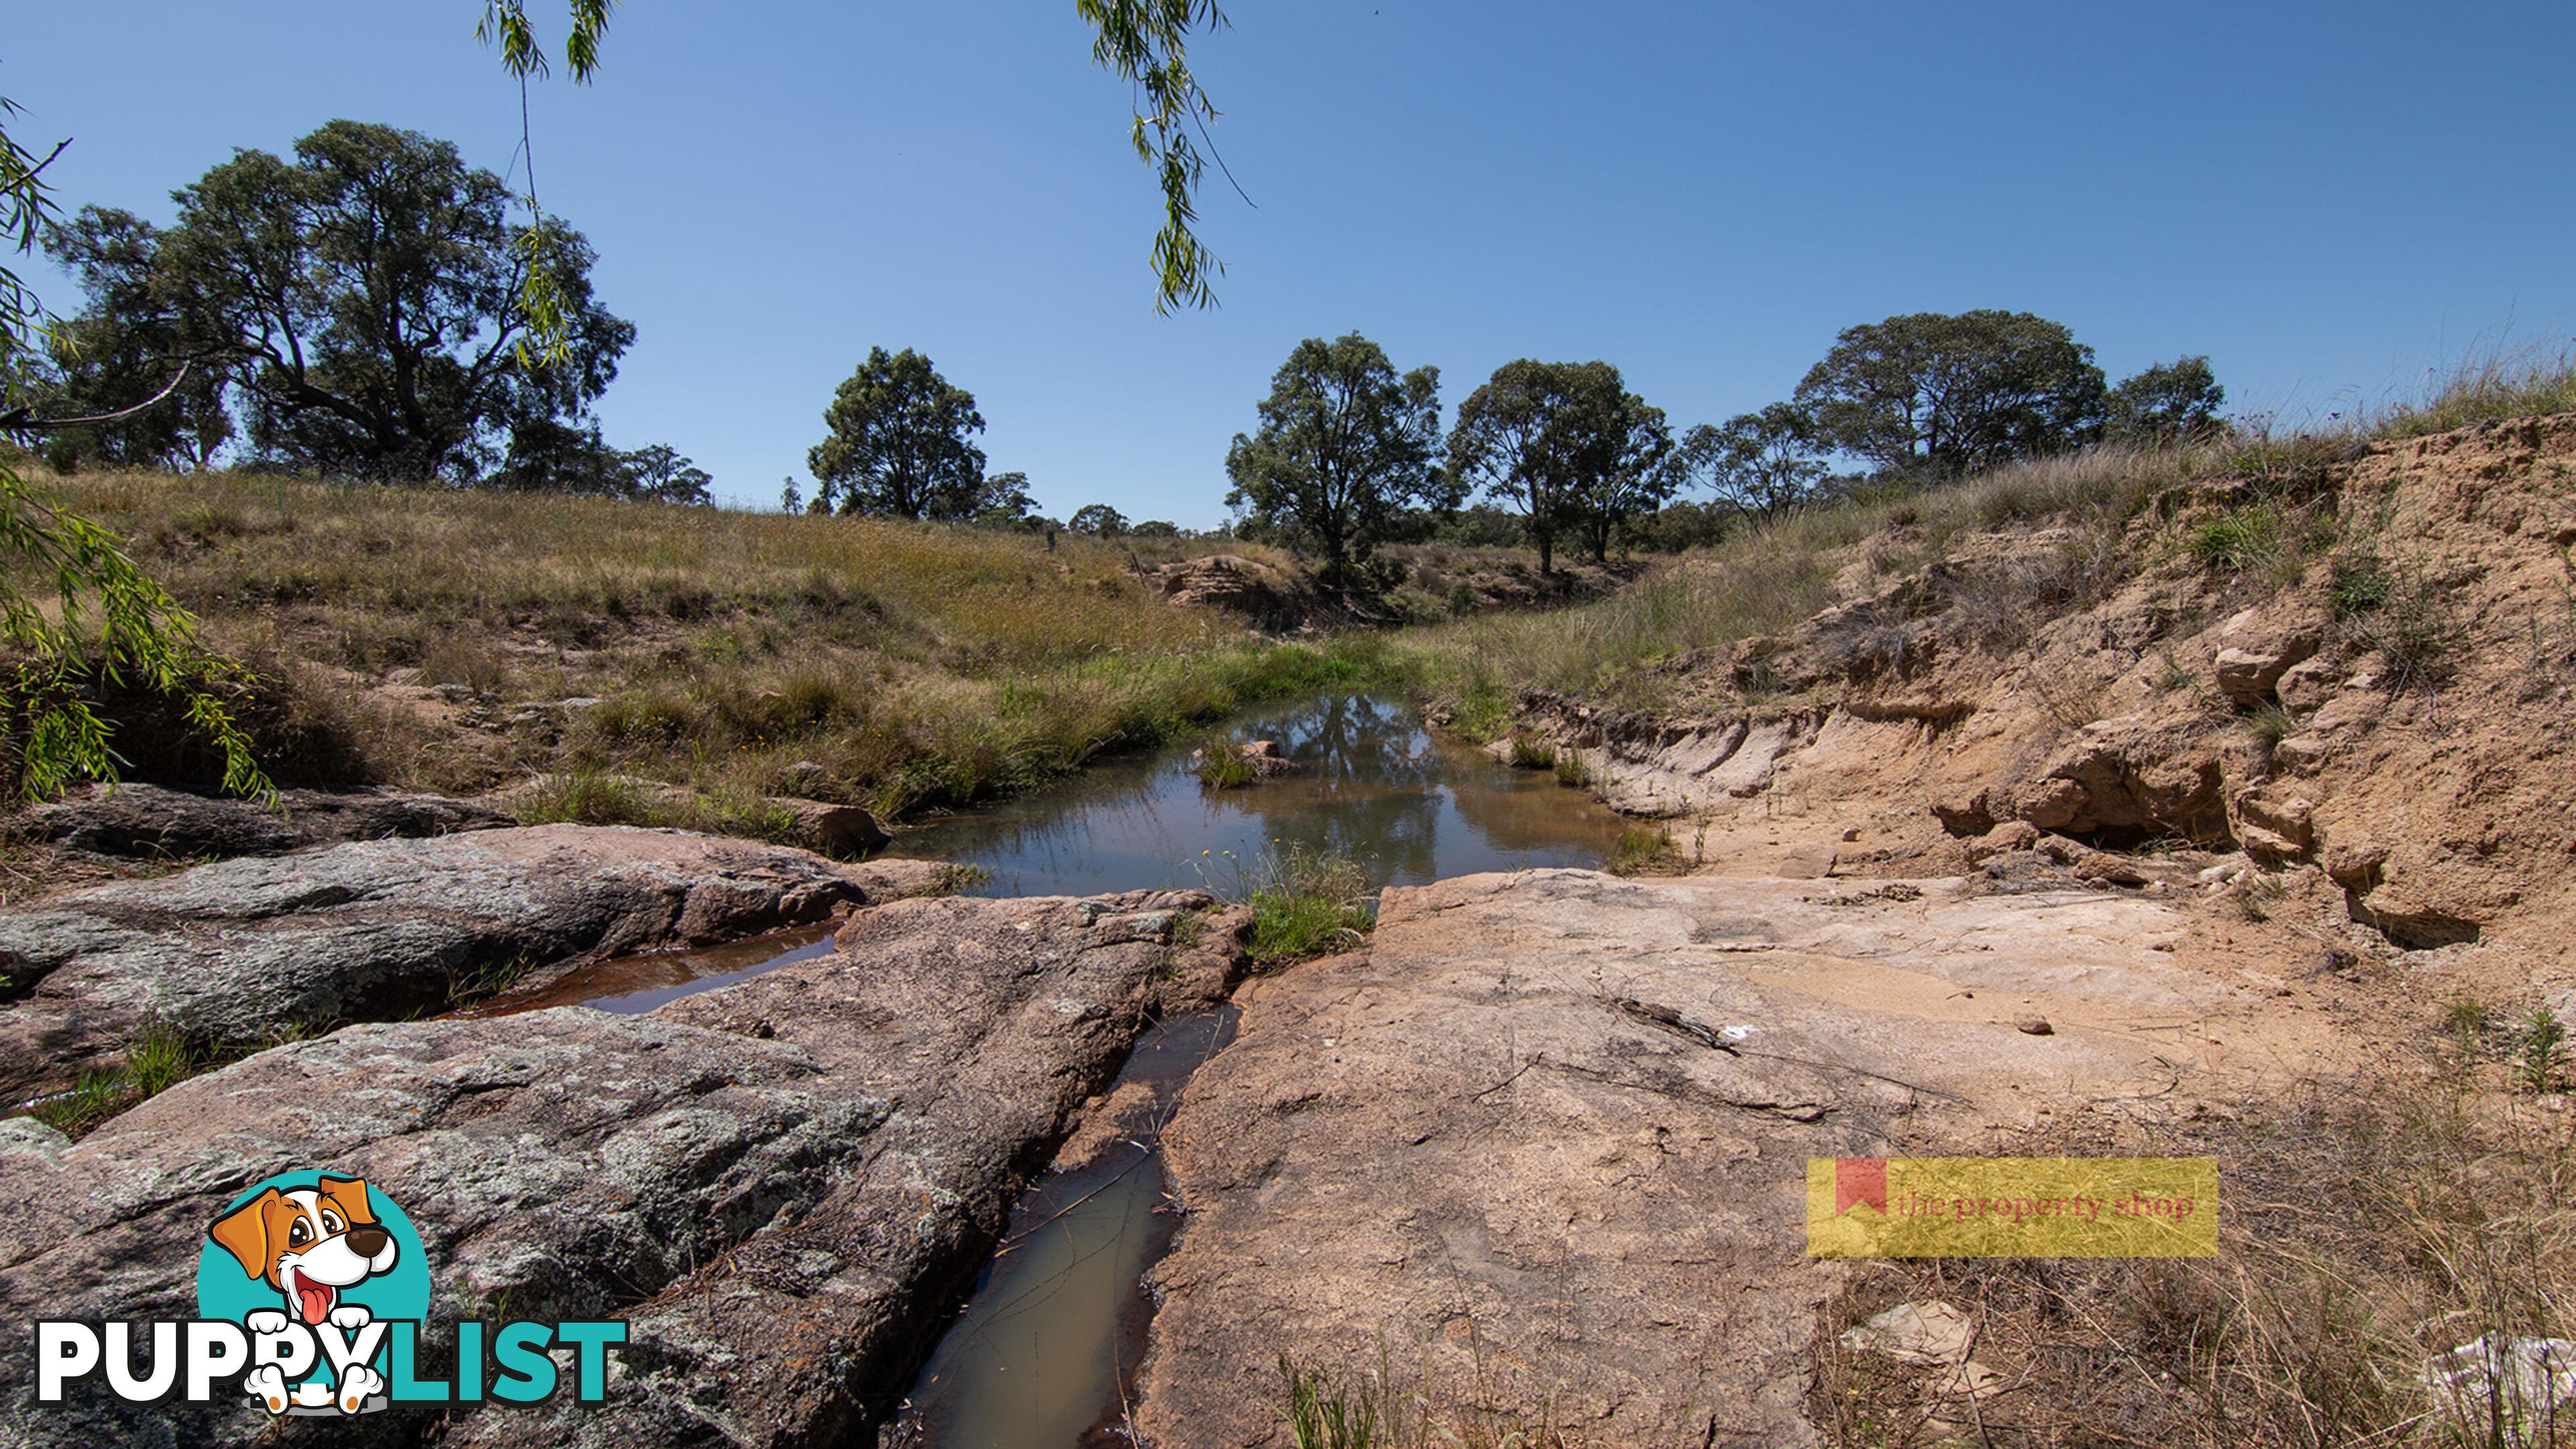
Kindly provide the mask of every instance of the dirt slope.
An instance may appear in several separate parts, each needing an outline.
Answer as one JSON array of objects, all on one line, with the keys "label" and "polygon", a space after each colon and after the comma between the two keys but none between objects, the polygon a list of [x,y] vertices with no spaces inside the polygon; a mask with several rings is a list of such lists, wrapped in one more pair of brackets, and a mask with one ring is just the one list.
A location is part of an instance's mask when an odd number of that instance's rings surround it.
[{"label": "dirt slope", "polygon": [[[2576,980],[2562,924],[2576,905],[2576,762],[2568,754],[2576,662],[2576,415],[2561,414],[2382,444],[2303,476],[2220,479],[2168,494],[2109,542],[2075,527],[1958,535],[1921,568],[1883,567],[1908,551],[1904,525],[1862,544],[1836,583],[1844,600],[1785,635],[1747,640],[1722,656],[1679,660],[1681,708],[1649,716],[1538,693],[1523,698],[1519,729],[1582,752],[1597,789],[1625,810],[1673,818],[1682,854],[1714,858],[1708,840],[1834,851],[1838,872],[1932,874],[1990,864],[2146,878],[2094,848],[2192,867],[2173,880],[2294,923],[2321,948],[2441,953],[2469,982],[2512,1000]],[[2193,871],[2259,866],[2235,884],[2199,883]]]}]

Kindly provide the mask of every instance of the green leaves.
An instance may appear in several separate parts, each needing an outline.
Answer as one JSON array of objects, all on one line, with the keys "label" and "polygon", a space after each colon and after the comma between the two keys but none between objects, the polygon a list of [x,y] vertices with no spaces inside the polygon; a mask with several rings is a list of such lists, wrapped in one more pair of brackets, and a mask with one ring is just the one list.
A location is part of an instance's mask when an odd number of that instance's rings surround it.
[{"label": "green leaves", "polygon": [[1400,510],[1417,502],[1440,507],[1451,502],[1444,477],[1432,465],[1439,441],[1438,369],[1425,366],[1398,377],[1379,345],[1356,333],[1332,341],[1305,339],[1275,375],[1270,396],[1259,405],[1261,426],[1254,436],[1236,435],[1228,456],[1229,506],[1242,507],[1291,546],[1322,559],[1325,577],[1336,578],[1351,564],[1365,561]]},{"label": "green leaves", "polygon": [[[297,141],[294,161],[244,149],[181,192],[178,223],[165,231],[116,224],[116,214],[86,208],[59,249],[83,269],[92,302],[77,326],[81,336],[154,343],[218,361],[246,415],[248,440],[261,458],[289,466],[374,479],[473,481],[500,455],[503,437],[536,422],[580,415],[605,389],[635,329],[595,304],[588,279],[593,253],[577,232],[552,217],[517,227],[502,179],[464,163],[454,145],[397,128],[338,120]],[[218,429],[211,414],[192,428],[196,439]]]},{"label": "green leaves", "polygon": [[[114,779],[119,762],[110,745],[111,729],[89,702],[94,684],[133,685],[182,695],[190,721],[213,742],[225,761],[225,789],[271,799],[275,793],[253,760],[249,740],[213,688],[251,682],[238,664],[208,654],[198,641],[196,620],[138,570],[104,528],[31,489],[6,462],[0,462],[0,556],[22,561],[22,570],[49,584],[53,607],[11,585],[0,582],[0,651],[20,655],[0,692],[14,790],[47,795],[81,778]],[[51,331],[50,321],[13,269],[0,268],[0,430],[26,431],[20,364]],[[40,173],[62,147],[37,159],[0,130],[0,230],[23,256],[53,211]],[[0,98],[0,119],[18,109]]]},{"label": "green leaves", "polygon": [[1194,25],[1217,31],[1230,23],[1212,0],[1077,0],[1078,12],[1095,27],[1094,62],[1136,86],[1139,104],[1131,119],[1130,142],[1138,157],[1156,172],[1164,196],[1166,220],[1153,242],[1152,263],[1158,278],[1157,314],[1166,316],[1176,304],[1202,308],[1215,305],[1211,279],[1223,273],[1223,264],[1191,229],[1196,218],[1195,195],[1206,165],[1191,133],[1205,140],[1207,124],[1221,116],[1189,70],[1185,50]]},{"label": "green leaves", "polygon": [[1771,403],[1756,413],[1738,414],[1720,427],[1694,426],[1676,454],[1676,464],[1686,476],[1705,474],[1718,501],[1741,511],[1768,516],[1808,498],[1828,472],[1813,419],[1803,410],[1789,403]]},{"label": "green leaves", "polygon": [[1663,413],[1626,390],[1619,369],[1605,362],[1549,363],[1521,358],[1502,366],[1462,404],[1448,441],[1450,471],[1461,489],[1481,483],[1488,497],[1521,508],[1529,535],[1540,551],[1542,573],[1552,568],[1554,537],[1571,530],[1600,558],[1620,522],[1671,495],[1681,475],[1664,465],[1673,445]]},{"label": "green leaves", "polygon": [[1956,315],[1912,314],[1848,328],[1798,386],[1794,401],[1814,417],[1825,442],[1871,461],[1890,472],[1920,471],[1948,479],[2018,458],[2065,450],[2090,439],[2099,426],[2106,388],[2090,348],[2076,344],[2065,326],[2030,314],[1980,310]]},{"label": "green leaves", "polygon": [[[550,74],[544,51],[526,12],[524,0],[488,0],[475,32],[478,42],[498,45],[505,68],[516,78],[544,78]],[[570,0],[571,29],[565,44],[566,63],[576,83],[589,83],[598,68],[599,44],[616,0]]]},{"label": "green leaves", "polygon": [[828,508],[837,499],[840,512],[948,521],[971,517],[985,499],[984,455],[968,438],[985,428],[972,394],[945,381],[925,357],[908,348],[892,355],[878,345],[840,387],[826,412],[827,438],[809,451],[809,468],[819,482],[818,498]]},{"label": "green leaves", "polygon": [[115,779],[121,762],[110,746],[111,729],[89,703],[93,687],[136,688],[179,695],[191,722],[224,759],[225,790],[273,799],[273,789],[254,761],[249,739],[215,689],[248,687],[252,679],[236,662],[208,654],[198,638],[196,620],[132,564],[113,538],[95,523],[36,494],[8,467],[0,463],[0,552],[26,561],[32,572],[49,581],[56,608],[49,610],[18,589],[0,586],[0,642],[27,655],[13,669],[4,702],[15,752],[13,787],[30,796],[48,796],[84,778]]}]

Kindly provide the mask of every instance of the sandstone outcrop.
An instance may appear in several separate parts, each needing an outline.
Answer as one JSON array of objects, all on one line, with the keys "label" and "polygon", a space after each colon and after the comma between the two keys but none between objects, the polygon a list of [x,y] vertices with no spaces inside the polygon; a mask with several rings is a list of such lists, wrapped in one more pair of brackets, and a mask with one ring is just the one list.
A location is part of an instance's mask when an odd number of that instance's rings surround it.
[{"label": "sandstone outcrop", "polygon": [[1179,607],[1220,609],[1239,614],[1256,623],[1280,626],[1291,622],[1313,604],[1310,587],[1277,567],[1234,554],[1212,554],[1164,566],[1154,575],[1168,602]]},{"label": "sandstone outcrop", "polygon": [[0,1098],[11,1101],[74,1081],[152,1024],[210,1045],[254,1044],[318,1026],[432,1010],[529,965],[737,936],[827,916],[836,905],[866,903],[865,867],[842,866],[802,851],[668,831],[553,825],[344,844],[302,854],[223,861],[156,879],[127,880],[0,915],[0,982],[16,1000],[0,1013]]},{"label": "sandstone outcrop", "polygon": [[[501,1018],[358,1026],[273,1049],[173,1088],[75,1143],[23,1117],[0,1126],[0,1313],[10,1318],[191,1318],[193,1270],[207,1226],[233,1196],[272,1172],[317,1165],[362,1176],[406,1209],[437,1268],[435,1313],[446,1318],[624,1316],[633,1327],[611,1377],[611,1410],[482,1411],[447,1426],[448,1443],[641,1445],[835,1443],[868,1427],[901,1382],[959,1283],[973,1274],[1030,1174],[1044,1166],[1082,1099],[1108,1081],[1140,1026],[1180,981],[1224,986],[1234,945],[1216,928],[1194,949],[1173,944],[1178,922],[1211,905],[1202,893],[1170,892],[1076,900],[911,900],[857,913],[832,954],[673,1003],[644,1019],[568,1007]],[[130,1410],[93,1395],[64,1410],[35,1408],[22,1355],[0,1365],[0,1438],[29,1446],[148,1442],[266,1444],[276,1427],[248,1403]],[[317,1427],[412,1442],[427,1410]]]},{"label": "sandstone outcrop", "polygon": [[[2244,852],[2272,872],[2328,868],[2349,895],[2343,917],[2416,951],[2495,938],[2496,931],[2545,959],[2576,960],[2560,923],[2576,911],[2576,737],[2576,623],[2562,536],[2576,537],[2565,480],[2576,475],[2576,414],[2358,445],[2303,492],[2304,571],[2204,561],[2188,545],[2199,529],[2293,505],[2254,499],[2240,479],[2180,487],[2132,517],[2116,537],[2067,528],[1963,530],[1931,565],[1881,568],[1919,545],[1904,523],[1863,547],[1835,579],[1839,600],[1791,629],[1675,657],[1657,671],[1675,706],[1650,714],[1535,690],[1521,699],[1511,724],[1535,743],[1580,750],[1586,777],[1607,802],[1631,814],[1722,824],[1800,817],[1881,822],[1891,837],[1872,862],[1847,851],[1837,873],[1955,869],[1989,832],[2021,824],[2108,851],[2148,846]],[[2367,873],[2335,864],[2359,845],[2378,852]]]},{"label": "sandstone outcrop", "polygon": [[[1916,1134],[2059,1112],[2146,1110],[2210,1063],[2132,1029],[2245,997],[2173,959],[2186,917],[2154,903],[2089,892],[1974,897],[1956,881],[1872,883],[1699,878],[1639,883],[1581,871],[1529,871],[1387,890],[1369,953],[1309,963],[1244,988],[1238,1040],[1194,1076],[1164,1140],[1187,1216],[1177,1249],[1154,1273],[1162,1297],[1135,1426],[1164,1449],[1277,1443],[1280,1353],[1354,1383],[1386,1362],[1451,1402],[1475,1382],[1529,1411],[1551,1403],[1571,1442],[1766,1445],[1813,1443],[1801,1404],[1813,1307],[1831,1293],[1838,1269],[1803,1255],[1806,1158],[1882,1154]],[[2024,1034],[2043,1010],[2052,1034]]]}]

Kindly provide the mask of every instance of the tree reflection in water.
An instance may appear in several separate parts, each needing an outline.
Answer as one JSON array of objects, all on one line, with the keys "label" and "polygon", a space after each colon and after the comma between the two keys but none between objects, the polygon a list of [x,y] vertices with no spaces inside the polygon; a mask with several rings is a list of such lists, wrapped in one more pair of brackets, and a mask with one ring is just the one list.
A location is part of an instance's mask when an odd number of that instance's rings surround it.
[{"label": "tree reflection in water", "polygon": [[1409,884],[1486,870],[1600,865],[1620,834],[1621,818],[1543,772],[1509,770],[1468,746],[1432,737],[1402,700],[1339,693],[1250,712],[1228,726],[1239,738],[1272,740],[1297,772],[1247,787],[1218,791],[1201,786],[1189,768],[1190,745],[1096,766],[1065,786],[907,834],[894,847],[899,854],[972,862],[991,869],[990,894],[1087,894],[1147,887],[1207,885],[1229,891],[1263,854],[1297,848],[1356,862],[1372,885]]}]

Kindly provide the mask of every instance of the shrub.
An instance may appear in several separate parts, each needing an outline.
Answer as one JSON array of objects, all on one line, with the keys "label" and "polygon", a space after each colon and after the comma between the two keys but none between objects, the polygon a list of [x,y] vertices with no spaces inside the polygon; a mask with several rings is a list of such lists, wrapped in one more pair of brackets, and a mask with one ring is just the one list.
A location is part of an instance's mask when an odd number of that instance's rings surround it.
[{"label": "shrub", "polygon": [[1209,733],[1196,753],[1195,774],[1203,786],[1216,789],[1234,788],[1252,784],[1258,777],[1256,769],[1243,758],[1241,743],[1229,734]]}]

